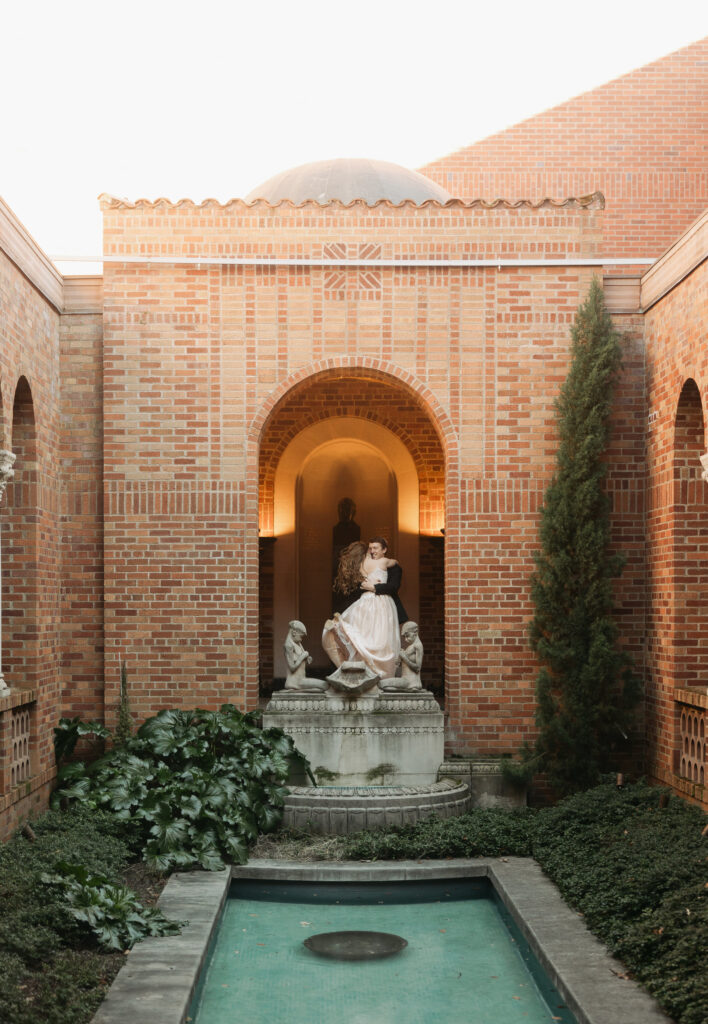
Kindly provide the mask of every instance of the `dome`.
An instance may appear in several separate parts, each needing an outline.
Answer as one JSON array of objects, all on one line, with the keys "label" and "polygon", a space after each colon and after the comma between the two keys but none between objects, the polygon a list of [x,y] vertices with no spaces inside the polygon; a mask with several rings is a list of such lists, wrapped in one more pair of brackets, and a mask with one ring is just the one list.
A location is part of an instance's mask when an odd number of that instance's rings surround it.
[{"label": "dome", "polygon": [[262,198],[273,204],[286,199],[297,205],[309,200],[324,204],[334,199],[346,204],[361,199],[370,206],[384,199],[396,204],[409,200],[419,205],[429,200],[445,203],[451,199],[450,195],[433,181],[421,174],[393,163],[366,159],[334,159],[305,164],[279,173],[251,191],[246,198],[247,203]]}]

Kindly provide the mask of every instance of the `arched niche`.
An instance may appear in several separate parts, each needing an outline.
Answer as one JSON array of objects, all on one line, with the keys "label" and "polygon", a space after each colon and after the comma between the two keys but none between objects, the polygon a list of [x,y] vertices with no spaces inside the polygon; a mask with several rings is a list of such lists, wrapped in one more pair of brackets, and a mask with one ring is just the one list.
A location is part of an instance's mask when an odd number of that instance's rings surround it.
[{"label": "arched niche", "polygon": [[[705,606],[705,596],[708,591],[708,484],[702,480],[700,457],[705,451],[705,428],[702,399],[696,382],[689,378],[684,384],[678,401],[674,427],[673,462],[673,556],[671,562],[671,588],[673,611],[673,641],[672,654],[674,686],[678,689],[705,685],[705,668],[708,658],[708,617]],[[705,761],[703,742],[699,746],[698,754],[692,748],[695,738],[685,730],[686,714],[684,706],[677,704],[675,708],[675,763],[678,774],[696,781]],[[691,713],[687,719],[698,722],[697,716]]]},{"label": "arched niche", "polygon": [[674,430],[673,493],[673,533],[672,588],[674,599],[674,657],[676,686],[704,685],[705,681],[705,667],[708,656],[708,618],[705,607],[705,596],[708,591],[708,485],[702,479],[700,457],[705,451],[704,415],[700,393],[694,380],[688,379],[683,386],[677,406]]},{"label": "arched niche", "polygon": [[2,665],[6,683],[12,688],[31,688],[36,685],[38,676],[38,585],[39,563],[38,540],[38,470],[34,404],[29,382],[22,376],[16,386],[13,405],[11,448],[16,457],[13,477],[7,487],[2,512],[5,521],[2,542]]},{"label": "arched niche", "polygon": [[420,487],[415,462],[400,438],[378,423],[358,417],[333,416],[301,430],[285,448],[275,470],[273,502],[273,534],[275,538],[273,554],[273,670],[275,677],[285,675],[282,645],[290,619],[301,618],[308,630],[308,647],[317,666],[329,665],[319,642],[324,621],[331,613],[332,529],[337,520],[337,506],[342,497],[351,497],[357,504],[356,522],[360,525],[362,540],[381,532],[390,540],[391,550],[405,568],[401,596],[411,617],[417,618],[419,603],[419,559]]}]

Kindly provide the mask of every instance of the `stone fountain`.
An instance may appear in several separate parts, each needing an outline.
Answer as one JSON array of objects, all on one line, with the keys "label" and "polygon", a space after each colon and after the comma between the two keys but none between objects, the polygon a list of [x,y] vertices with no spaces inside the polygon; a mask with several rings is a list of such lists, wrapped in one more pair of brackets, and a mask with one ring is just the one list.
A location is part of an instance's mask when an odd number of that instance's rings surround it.
[{"label": "stone fountain", "polygon": [[344,661],[325,681],[306,677],[306,666],[311,660],[302,643],[306,633],[303,623],[292,621],[284,647],[289,670],[284,689],[274,694],[264,713],[263,727],[278,727],[293,738],[296,746],[308,759],[319,786],[291,784],[285,806],[283,825],[313,832],[342,834],[361,829],[412,822],[434,814],[445,818],[462,813],[469,808],[469,787],[459,780],[437,779],[444,756],[444,717],[432,693],[422,688],[420,677],[423,649],[414,622],[403,627],[404,647],[401,656],[401,676],[382,680],[362,661]]}]

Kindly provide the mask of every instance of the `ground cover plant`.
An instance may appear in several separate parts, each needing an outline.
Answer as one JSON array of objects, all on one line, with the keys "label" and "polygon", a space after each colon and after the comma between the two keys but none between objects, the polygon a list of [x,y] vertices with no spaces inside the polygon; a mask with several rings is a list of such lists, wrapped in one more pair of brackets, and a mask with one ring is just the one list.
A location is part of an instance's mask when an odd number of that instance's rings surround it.
[{"label": "ground cover plant", "polygon": [[532,845],[533,855],[558,886],[566,901],[582,913],[589,927],[661,1003],[668,1014],[681,1024],[705,1024],[708,1020],[708,836],[703,834],[708,820],[700,809],[654,788],[636,785],[619,792],[610,784],[578,795],[537,814]]},{"label": "ground cover plant", "polygon": [[[133,943],[130,936],[116,930],[127,917],[129,927],[142,932],[140,922],[147,903],[147,919],[155,921],[154,903],[163,885],[142,866],[129,865],[135,854],[122,825],[109,814],[75,807],[67,812],[50,811],[32,824],[32,833],[19,833],[0,848],[0,1018],[4,1024],[81,1024],[88,1023],[125,958],[124,950]],[[62,887],[42,881],[58,873],[57,864],[83,865],[82,870],[105,879],[110,891],[104,893],[95,923],[108,929],[104,944],[86,915],[76,914],[64,897]],[[111,899],[110,887],[123,894],[120,902]],[[110,935],[120,937],[118,953]],[[138,889],[142,900],[139,904],[133,890]]]},{"label": "ground cover plant", "polygon": [[[134,735],[123,735],[121,744],[94,762],[75,761],[64,765],[59,771],[59,785],[53,797],[54,806],[79,804],[109,811],[120,821],[130,822],[141,842],[142,856],[150,867],[159,872],[197,867],[215,871],[228,863],[243,863],[258,833],[273,830],[281,820],[286,781],[293,759],[304,763],[290,738],[277,729],[260,729],[257,712],[243,714],[235,706],[226,704],[218,711],[165,709],[143,723]],[[93,724],[63,719],[57,732],[57,757],[69,756],[79,734],[92,730]]]}]

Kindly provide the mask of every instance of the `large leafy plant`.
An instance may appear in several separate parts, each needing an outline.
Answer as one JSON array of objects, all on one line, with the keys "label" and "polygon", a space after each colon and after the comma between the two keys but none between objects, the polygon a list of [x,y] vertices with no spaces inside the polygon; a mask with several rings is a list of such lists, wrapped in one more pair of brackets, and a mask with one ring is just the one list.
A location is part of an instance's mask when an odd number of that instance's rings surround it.
[{"label": "large leafy plant", "polygon": [[169,921],[157,907],[144,907],[135,893],[125,886],[112,884],[105,876],[92,873],[83,866],[61,861],[56,864],[54,873],[43,873],[41,877],[42,882],[59,890],[64,904],[75,919],[89,927],[103,946],[109,949],[123,950],[132,947],[135,943],[148,936],[159,936],[178,933],[185,922]]},{"label": "large leafy plant", "polygon": [[[55,806],[75,802],[111,811],[117,818],[139,828],[145,862],[159,872],[196,866],[215,871],[229,862],[243,863],[258,833],[271,831],[280,823],[291,759],[303,761],[290,738],[278,729],[260,729],[254,712],[244,714],[228,703],[218,711],[165,709],[146,721],[123,745],[92,764],[73,762],[59,769],[59,786],[52,797]],[[74,721],[62,720],[56,733],[58,738],[77,727]]]}]

